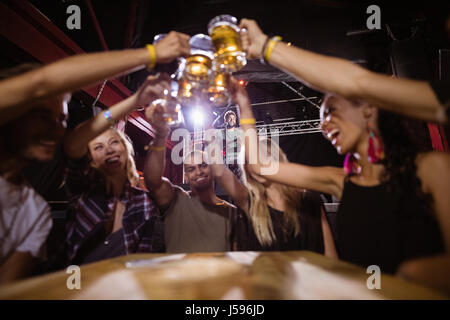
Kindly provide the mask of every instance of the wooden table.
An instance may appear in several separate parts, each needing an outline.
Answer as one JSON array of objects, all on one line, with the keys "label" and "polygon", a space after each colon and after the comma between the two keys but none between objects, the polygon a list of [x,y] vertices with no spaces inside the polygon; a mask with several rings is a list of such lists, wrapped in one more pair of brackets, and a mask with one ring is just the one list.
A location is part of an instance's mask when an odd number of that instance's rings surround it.
[{"label": "wooden table", "polygon": [[63,271],[36,277],[0,287],[0,299],[181,299],[234,299],[421,299],[447,299],[450,298],[434,290],[387,275],[381,275],[381,289],[368,289],[367,280],[370,275],[363,269],[356,266],[307,251],[294,251],[290,252],[260,252],[202,253],[174,255],[166,254],[145,254],[125,256],[86,265],[81,267],[81,289],[68,290],[67,281],[71,275]]}]

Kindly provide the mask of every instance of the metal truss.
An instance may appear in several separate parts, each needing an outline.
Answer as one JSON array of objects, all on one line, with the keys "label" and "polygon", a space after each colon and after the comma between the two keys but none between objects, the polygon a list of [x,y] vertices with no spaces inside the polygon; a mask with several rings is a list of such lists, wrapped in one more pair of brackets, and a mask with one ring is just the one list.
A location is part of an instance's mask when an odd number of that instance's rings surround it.
[{"label": "metal truss", "polygon": [[257,125],[258,136],[284,136],[305,134],[321,132],[320,125],[320,119],[313,119],[315,120],[294,121],[284,122],[271,124]]},{"label": "metal truss", "polygon": [[[293,121],[287,121],[271,124],[266,124],[256,125],[257,133],[259,137],[275,137],[306,134],[316,133],[321,132],[320,125],[320,119],[314,119],[316,120]],[[205,141],[205,130],[197,130],[190,133],[192,146],[199,146],[200,150],[203,149],[203,145]],[[185,183],[184,170],[184,165],[183,168],[183,183]],[[183,152],[183,157],[186,149],[186,145],[184,145]],[[225,128],[220,130],[225,131]]]},{"label": "metal truss", "polygon": [[[257,131],[258,136],[282,136],[297,135],[315,133],[321,132],[320,125],[320,119],[313,119],[315,120],[292,121],[281,122],[272,124],[264,124],[256,125]],[[192,140],[197,143],[203,140],[204,136],[204,131],[198,131],[191,132]]]},{"label": "metal truss", "polygon": [[311,97],[309,98],[302,94],[300,90],[297,90],[295,89],[287,83],[283,81],[282,84],[284,85],[291,90],[301,97],[309,103],[315,107],[320,110],[320,105],[319,105],[311,100],[314,100],[312,99],[317,97]]}]

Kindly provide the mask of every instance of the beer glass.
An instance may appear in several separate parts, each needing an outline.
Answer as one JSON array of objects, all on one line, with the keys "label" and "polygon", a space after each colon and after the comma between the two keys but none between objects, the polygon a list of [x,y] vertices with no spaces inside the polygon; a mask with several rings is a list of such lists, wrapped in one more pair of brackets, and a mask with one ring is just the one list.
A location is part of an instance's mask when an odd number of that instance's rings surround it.
[{"label": "beer glass", "polygon": [[[178,87],[178,83],[175,81],[171,81],[169,90],[165,90],[163,98],[157,99],[152,102],[152,107],[162,107],[164,111],[163,116],[167,122],[168,125],[173,128],[179,126],[184,123],[183,115],[181,111],[181,105],[177,102]],[[153,45],[155,44],[163,39],[167,34],[159,34],[154,37]],[[176,71],[175,74],[170,75],[172,79],[176,79]],[[183,62],[180,59],[178,62],[179,63]]]},{"label": "beer glass", "polygon": [[152,107],[158,107],[158,106],[162,107],[164,111],[163,116],[169,126],[173,128],[180,126],[184,123],[184,119],[183,115],[181,111],[181,106],[177,100],[178,85],[176,82],[172,82],[170,90],[165,90],[163,98],[157,99],[152,102]]},{"label": "beer glass", "polygon": [[183,77],[191,81],[201,83],[205,83],[209,81],[212,72],[213,58],[213,49],[211,39],[209,36],[202,34],[198,34],[190,38],[189,44],[191,48],[190,52],[190,56],[184,60],[183,73]]},{"label": "beer glass", "polygon": [[243,51],[239,33],[241,32],[238,26],[238,22],[236,18],[230,15],[219,15],[211,20],[208,25],[208,32],[211,37],[214,48],[214,58],[219,65],[223,65],[232,72],[235,72],[243,68],[246,64],[246,56],[244,51]]},{"label": "beer glass", "polygon": [[190,38],[191,55],[185,59],[180,66],[178,83],[179,83],[178,99],[183,108],[185,107],[200,106],[208,102],[208,88],[213,74],[212,70],[213,62],[213,51],[210,36],[199,34]]},{"label": "beer glass", "polygon": [[212,72],[212,60],[208,56],[201,54],[194,54],[186,58],[184,70],[184,76],[186,79],[194,82],[205,83],[209,80]]},{"label": "beer glass", "polygon": [[209,97],[209,101],[212,107],[216,107],[219,108],[228,106],[230,103],[231,97],[228,90],[231,73],[222,65],[214,69],[213,75],[208,91]]}]

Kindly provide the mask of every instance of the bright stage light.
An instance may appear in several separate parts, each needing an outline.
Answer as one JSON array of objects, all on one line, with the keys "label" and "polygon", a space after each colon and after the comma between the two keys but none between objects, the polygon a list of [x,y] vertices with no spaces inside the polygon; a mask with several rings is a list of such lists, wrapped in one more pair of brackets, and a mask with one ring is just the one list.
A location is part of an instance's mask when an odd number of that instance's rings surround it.
[{"label": "bright stage light", "polygon": [[192,111],[191,117],[194,124],[197,127],[201,126],[203,123],[203,115],[200,108],[198,107]]}]

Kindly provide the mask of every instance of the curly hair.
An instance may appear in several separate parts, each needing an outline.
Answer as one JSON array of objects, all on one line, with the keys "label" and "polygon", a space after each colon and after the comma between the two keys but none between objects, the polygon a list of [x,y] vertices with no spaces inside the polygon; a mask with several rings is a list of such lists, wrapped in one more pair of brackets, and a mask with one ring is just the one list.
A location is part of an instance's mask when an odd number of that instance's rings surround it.
[{"label": "curly hair", "polygon": [[229,110],[224,114],[223,119],[225,122],[226,122],[229,115],[234,114],[236,118],[236,114],[233,110]]},{"label": "curly hair", "polygon": [[422,184],[420,179],[417,175],[417,171],[416,158],[420,152],[428,151],[429,147],[425,141],[425,135],[419,134],[424,131],[424,123],[388,112],[379,110],[378,115],[378,128],[384,145],[385,155],[385,159],[381,162],[385,167],[382,180],[387,186],[389,192],[392,192],[398,201],[394,201],[397,205],[396,212],[410,215],[412,213],[424,210],[431,213],[432,199],[431,194],[425,194],[422,190]]}]

